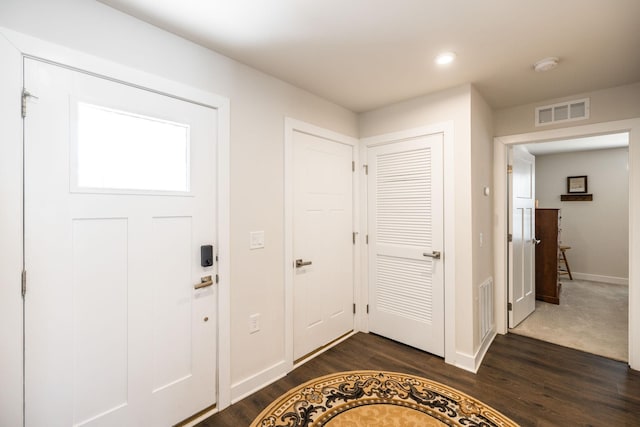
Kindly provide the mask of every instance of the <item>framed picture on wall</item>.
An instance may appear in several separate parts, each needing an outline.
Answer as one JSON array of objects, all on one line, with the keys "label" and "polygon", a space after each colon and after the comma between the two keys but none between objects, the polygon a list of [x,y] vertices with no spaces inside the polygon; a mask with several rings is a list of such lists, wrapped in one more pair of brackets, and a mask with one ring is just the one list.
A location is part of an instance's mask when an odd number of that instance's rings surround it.
[{"label": "framed picture on wall", "polygon": [[588,189],[587,188],[587,176],[572,176],[567,178],[567,193],[587,193]]}]

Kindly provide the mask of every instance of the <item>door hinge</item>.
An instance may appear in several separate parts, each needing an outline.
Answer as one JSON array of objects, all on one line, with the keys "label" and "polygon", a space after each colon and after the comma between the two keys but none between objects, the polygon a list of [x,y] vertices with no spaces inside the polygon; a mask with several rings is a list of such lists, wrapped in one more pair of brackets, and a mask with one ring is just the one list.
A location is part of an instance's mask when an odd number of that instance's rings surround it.
[{"label": "door hinge", "polygon": [[369,240],[368,235],[367,233],[365,240],[366,244],[368,245],[369,244]]},{"label": "door hinge", "polygon": [[23,87],[23,90],[21,96],[21,114],[22,118],[26,118],[27,114],[27,99],[30,98],[39,99],[38,97],[33,95],[25,89]]},{"label": "door hinge", "polygon": [[215,279],[215,283],[218,284],[219,282],[219,276],[220,275],[216,274]]},{"label": "door hinge", "polygon": [[27,114],[27,101],[28,93],[24,88],[21,95],[21,116],[23,119],[26,118]]},{"label": "door hinge", "polygon": [[353,314],[356,314],[356,305],[354,302],[353,307]]},{"label": "door hinge", "polygon": [[355,172],[355,161],[352,161],[352,172]]},{"label": "door hinge", "polygon": [[366,307],[366,312],[368,315],[369,311],[369,304],[367,304]]},{"label": "door hinge", "polygon": [[356,235],[358,234],[357,232],[353,232],[352,235],[352,241],[355,246],[356,243]]},{"label": "door hinge", "polygon": [[366,165],[363,165],[364,171],[365,171],[365,175],[368,175],[368,165],[364,164]]},{"label": "door hinge", "polygon": [[27,274],[26,270],[23,270],[21,274],[21,294],[23,298],[24,298],[26,294],[27,278]]},{"label": "door hinge", "polygon": [[507,173],[510,174],[513,172],[513,166],[511,165],[507,165]]},{"label": "door hinge", "polygon": [[513,310],[512,303],[509,302],[507,305],[507,307],[508,311],[512,311]]},{"label": "door hinge", "polygon": [[512,242],[513,240],[513,235],[512,233],[508,233],[508,234],[507,238],[508,242]]}]

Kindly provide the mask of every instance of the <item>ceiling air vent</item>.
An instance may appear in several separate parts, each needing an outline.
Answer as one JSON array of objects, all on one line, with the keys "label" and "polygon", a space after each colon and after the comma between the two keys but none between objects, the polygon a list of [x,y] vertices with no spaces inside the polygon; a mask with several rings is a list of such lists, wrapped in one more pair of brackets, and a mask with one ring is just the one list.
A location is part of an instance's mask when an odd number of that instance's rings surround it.
[{"label": "ceiling air vent", "polygon": [[583,120],[589,118],[589,98],[582,99],[544,106],[538,107],[535,110],[535,126],[541,126],[571,121]]}]

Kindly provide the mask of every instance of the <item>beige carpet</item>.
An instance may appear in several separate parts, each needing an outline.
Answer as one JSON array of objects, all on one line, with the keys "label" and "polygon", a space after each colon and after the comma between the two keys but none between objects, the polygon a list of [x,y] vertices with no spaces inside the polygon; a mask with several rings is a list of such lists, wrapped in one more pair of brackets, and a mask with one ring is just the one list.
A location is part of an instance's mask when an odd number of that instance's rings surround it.
[{"label": "beige carpet", "polygon": [[563,279],[559,305],[536,301],[536,311],[510,332],[622,361],[628,361],[628,287],[597,282]]},{"label": "beige carpet", "polygon": [[455,426],[460,427],[517,427],[518,425],[496,410],[465,394],[445,385],[423,378],[408,374],[376,371],[350,371],[336,373],[317,378],[292,389],[269,405],[252,423],[251,427],[406,427],[414,426],[435,427]]}]

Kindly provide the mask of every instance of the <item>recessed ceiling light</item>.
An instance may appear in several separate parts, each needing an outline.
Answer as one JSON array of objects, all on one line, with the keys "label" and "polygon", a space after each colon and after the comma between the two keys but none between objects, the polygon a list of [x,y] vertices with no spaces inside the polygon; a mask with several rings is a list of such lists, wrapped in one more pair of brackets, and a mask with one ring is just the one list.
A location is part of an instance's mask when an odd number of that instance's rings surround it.
[{"label": "recessed ceiling light", "polygon": [[445,65],[450,63],[453,62],[456,57],[456,54],[452,52],[443,52],[436,57],[435,62],[439,65]]},{"label": "recessed ceiling light", "polygon": [[555,57],[548,57],[543,59],[542,59],[533,64],[533,69],[537,72],[542,72],[551,70],[557,67],[558,66],[559,58]]}]

